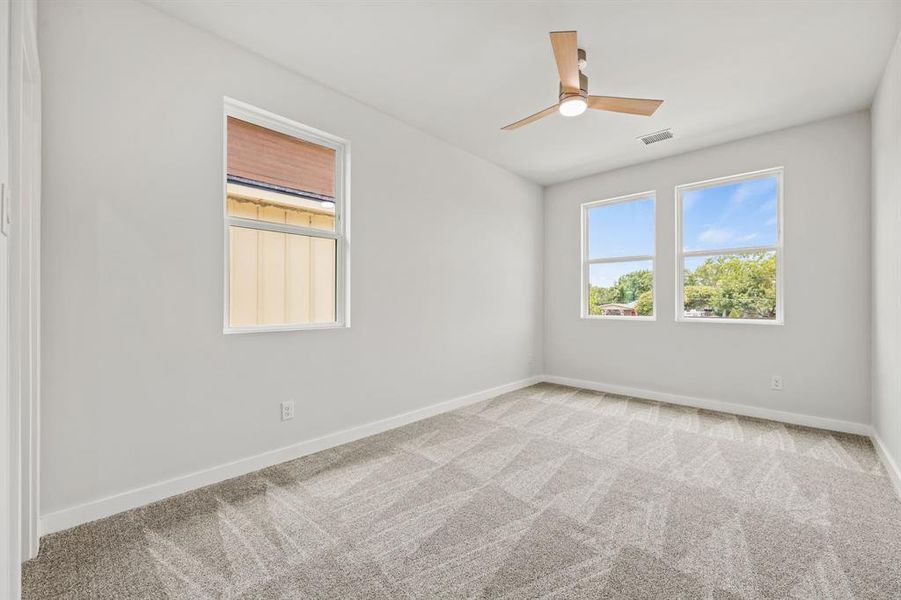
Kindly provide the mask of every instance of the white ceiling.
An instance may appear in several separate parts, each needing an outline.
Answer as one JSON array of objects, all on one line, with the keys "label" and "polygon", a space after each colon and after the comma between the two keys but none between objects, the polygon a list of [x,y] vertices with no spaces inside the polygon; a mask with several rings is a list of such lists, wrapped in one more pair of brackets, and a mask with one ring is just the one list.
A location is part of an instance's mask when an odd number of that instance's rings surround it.
[{"label": "white ceiling", "polygon": [[[901,1],[607,2],[295,2],[264,0],[147,0],[158,9],[207,30],[534,181],[547,184],[863,108],[869,106],[901,24]],[[575,28],[588,55],[589,90],[591,94],[659,98],[666,101],[652,118],[594,111],[569,120],[557,114],[513,132],[500,131],[500,127],[555,103],[558,81],[547,32]],[[635,136],[671,127],[677,138],[645,148]]]}]

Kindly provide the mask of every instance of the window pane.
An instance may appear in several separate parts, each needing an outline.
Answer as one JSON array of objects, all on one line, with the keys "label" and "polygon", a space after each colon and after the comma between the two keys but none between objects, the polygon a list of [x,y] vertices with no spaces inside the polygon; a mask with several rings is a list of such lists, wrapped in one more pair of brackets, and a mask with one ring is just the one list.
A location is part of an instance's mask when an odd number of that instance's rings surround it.
[{"label": "window pane", "polygon": [[610,258],[630,256],[649,256],[654,254],[654,198],[646,198],[626,202],[593,207],[587,211],[588,225],[588,258]]},{"label": "window pane", "polygon": [[327,323],[336,321],[336,240],[229,226],[229,322],[232,327],[261,325]]},{"label": "window pane", "polygon": [[690,318],[776,320],[776,257],[775,252],[732,254],[704,257],[690,257],[684,259],[684,278],[683,315]]},{"label": "window pane", "polygon": [[227,121],[227,209],[229,216],[279,223],[285,223],[335,231],[335,189],[336,153],[334,149],[231,117]]},{"label": "window pane", "polygon": [[686,251],[775,245],[778,240],[777,217],[778,179],[774,174],[764,177],[687,191],[682,194],[683,224],[683,244]]},{"label": "window pane", "polygon": [[589,265],[589,315],[606,316],[653,316],[653,261],[632,261],[616,263],[597,263]]},{"label": "window pane", "polygon": [[228,215],[230,216],[269,222],[296,225],[330,231],[335,231],[335,203],[328,201],[314,200],[258,189],[248,186],[229,183],[227,187],[228,196],[227,201]]}]

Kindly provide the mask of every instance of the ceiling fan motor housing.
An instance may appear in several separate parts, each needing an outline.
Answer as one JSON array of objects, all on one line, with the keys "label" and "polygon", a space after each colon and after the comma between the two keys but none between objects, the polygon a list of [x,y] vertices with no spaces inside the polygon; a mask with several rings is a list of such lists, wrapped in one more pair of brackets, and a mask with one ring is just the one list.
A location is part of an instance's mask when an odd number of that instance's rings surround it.
[{"label": "ceiling fan motor housing", "polygon": [[[580,71],[579,74],[580,89],[578,94],[572,93],[567,93],[564,91],[562,83],[559,84],[559,97],[561,100],[566,97],[580,95],[584,97],[588,97],[588,78],[585,74]],[[580,53],[584,51],[580,51]]]}]

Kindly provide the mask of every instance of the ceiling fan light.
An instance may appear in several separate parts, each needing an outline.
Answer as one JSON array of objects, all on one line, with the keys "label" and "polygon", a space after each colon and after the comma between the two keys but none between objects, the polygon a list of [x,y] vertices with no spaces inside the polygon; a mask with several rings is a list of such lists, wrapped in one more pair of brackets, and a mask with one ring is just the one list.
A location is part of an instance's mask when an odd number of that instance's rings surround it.
[{"label": "ceiling fan light", "polygon": [[560,101],[559,108],[560,114],[569,117],[581,115],[587,108],[587,103],[584,97],[580,96],[570,96]]}]

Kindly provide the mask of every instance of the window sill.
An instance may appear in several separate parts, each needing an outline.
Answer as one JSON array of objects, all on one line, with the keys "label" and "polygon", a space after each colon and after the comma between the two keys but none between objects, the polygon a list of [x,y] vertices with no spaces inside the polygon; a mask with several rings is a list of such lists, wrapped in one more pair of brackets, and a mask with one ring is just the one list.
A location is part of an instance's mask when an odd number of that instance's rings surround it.
[{"label": "window sill", "polygon": [[607,315],[584,315],[580,317],[583,320],[593,320],[602,321],[606,320],[615,321],[634,321],[651,322],[656,321],[656,316],[629,316]]},{"label": "window sill", "polygon": [[348,329],[350,326],[344,323],[324,323],[320,324],[298,324],[272,325],[237,327],[223,327],[223,334],[227,335],[238,334],[280,332],[309,331],[321,330]]},{"label": "window sill", "polygon": [[746,325],[751,324],[755,325],[776,326],[784,325],[784,321],[780,319],[773,320],[755,319],[733,319],[694,317],[677,317],[675,322],[682,323],[710,323],[731,324]]}]

